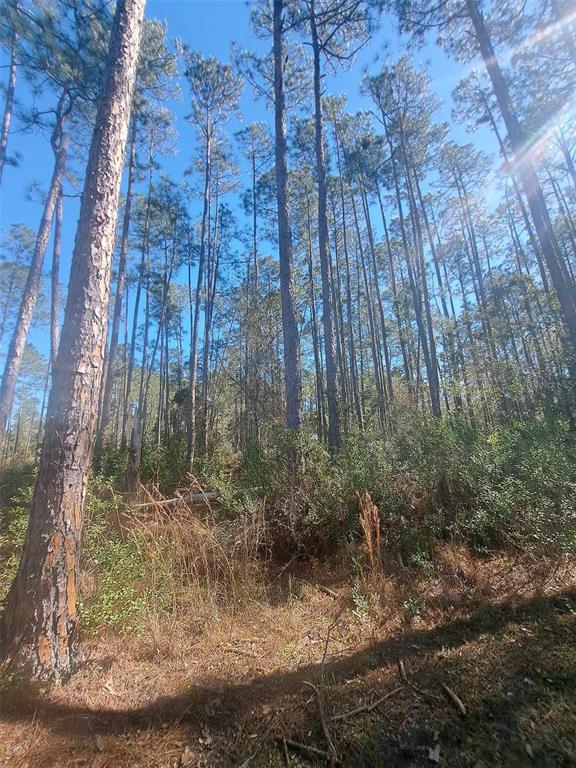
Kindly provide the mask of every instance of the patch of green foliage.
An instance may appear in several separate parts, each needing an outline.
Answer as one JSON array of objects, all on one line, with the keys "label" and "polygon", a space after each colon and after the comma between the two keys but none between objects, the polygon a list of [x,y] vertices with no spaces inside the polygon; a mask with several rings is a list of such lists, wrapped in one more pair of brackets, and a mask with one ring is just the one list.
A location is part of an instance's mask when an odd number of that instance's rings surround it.
[{"label": "patch of green foliage", "polygon": [[0,472],[0,600],[4,599],[17,570],[20,556],[20,550],[25,537],[28,519],[28,509],[32,496],[36,475],[36,471],[33,465],[28,463],[22,464],[13,463],[6,466]]},{"label": "patch of green foliage", "polygon": [[[264,500],[273,537],[292,538],[293,543],[312,552],[329,551],[358,535],[360,498],[366,490],[380,511],[385,544],[399,551],[405,563],[427,564],[433,542],[441,537],[458,538],[481,552],[493,547],[512,546],[544,553],[576,553],[576,445],[567,424],[557,417],[537,420],[529,424],[513,423],[488,431],[457,417],[441,420],[429,417],[413,407],[391,412],[390,425],[385,436],[373,432],[346,438],[338,455],[332,457],[321,442],[303,434],[295,438],[280,431],[270,447],[256,447],[243,454],[233,475],[220,476],[216,462],[211,462],[210,477],[215,486],[222,489],[225,505],[232,511],[257,499]],[[296,472],[291,471],[286,458],[291,454],[300,457]]]},{"label": "patch of green foliage", "polygon": [[[82,555],[79,611],[82,630],[93,635],[107,628],[138,631],[152,599],[157,602],[160,583],[169,578],[170,559],[154,558],[154,576],[151,572],[146,539],[122,528],[118,523],[121,501],[100,475],[93,475],[89,483],[86,502]],[[0,598],[4,597],[16,573],[27,526],[29,507],[33,492],[34,474],[28,466],[10,466],[0,471],[0,486],[3,490],[0,512]],[[152,543],[156,550],[163,545],[160,540]],[[158,563],[164,563],[160,570],[166,571],[158,574]]]}]

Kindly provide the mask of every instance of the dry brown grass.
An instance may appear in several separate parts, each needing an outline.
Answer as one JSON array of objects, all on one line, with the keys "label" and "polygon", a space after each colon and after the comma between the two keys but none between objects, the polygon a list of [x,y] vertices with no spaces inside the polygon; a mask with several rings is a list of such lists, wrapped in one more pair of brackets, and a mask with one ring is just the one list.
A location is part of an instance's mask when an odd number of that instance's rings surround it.
[{"label": "dry brown grass", "polygon": [[382,559],[381,530],[380,512],[372,500],[368,491],[364,491],[363,495],[359,496],[360,506],[360,513],[359,517],[360,525],[364,535],[364,541],[365,545],[372,578],[379,579],[383,574]]},{"label": "dry brown grass", "polygon": [[145,542],[145,557],[152,573],[166,573],[166,558],[170,559],[170,569],[173,607],[193,614],[203,621],[216,620],[222,610],[243,605],[262,596],[266,571],[266,523],[262,505],[246,510],[234,521],[219,520],[209,502],[192,504],[180,495],[176,503],[165,506],[165,500],[157,493],[137,515],[132,510],[122,523],[127,530],[140,534],[139,540]]},{"label": "dry brown grass", "polygon": [[[327,751],[315,694],[307,683],[320,686],[335,750],[347,766],[424,766],[438,730],[444,765],[560,765],[576,744],[567,736],[574,722],[570,695],[563,690],[558,670],[569,678],[564,656],[575,626],[562,592],[576,587],[576,566],[570,561],[539,562],[502,553],[480,559],[461,545],[438,544],[433,553],[433,573],[383,564],[379,525],[369,496],[362,499],[363,553],[370,572],[364,584],[369,610],[359,613],[350,588],[356,578],[348,565],[293,564],[275,570],[267,560],[267,532],[261,508],[232,524],[217,520],[214,510],[180,501],[166,509],[161,499],[121,520],[127,534],[138,531],[153,573],[165,574],[164,556],[171,555],[172,608],[151,605],[144,633],[133,637],[109,634],[86,644],[86,665],[65,687],[45,691],[7,683],[1,700],[0,765],[16,768],[126,767],[235,766],[275,768],[286,764],[282,737]],[[465,701],[469,714],[464,720],[442,691],[445,682]],[[496,703],[506,731],[494,741],[489,712]],[[290,765],[325,764],[323,758],[289,751]],[[510,762],[506,744],[517,739],[526,762]],[[525,679],[543,680],[550,687],[534,698]],[[364,707],[364,713],[331,721],[333,717]],[[399,678],[397,664],[402,657],[408,685]],[[382,704],[370,709],[373,701],[401,687]],[[412,603],[420,607],[416,615],[406,610]]]}]

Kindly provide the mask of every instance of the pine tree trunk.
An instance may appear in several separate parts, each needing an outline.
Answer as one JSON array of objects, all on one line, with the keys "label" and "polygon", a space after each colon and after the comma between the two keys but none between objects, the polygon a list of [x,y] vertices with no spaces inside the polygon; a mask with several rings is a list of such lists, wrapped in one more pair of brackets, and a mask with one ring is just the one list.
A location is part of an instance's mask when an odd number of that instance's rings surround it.
[{"label": "pine tree trunk", "polygon": [[5,107],[0,138],[0,184],[1,182],[4,168],[6,163],[7,155],[7,148],[11,119],[13,110],[17,68],[16,59],[16,35],[13,31],[11,45],[11,53],[9,74],[6,92]]},{"label": "pine tree trunk", "polygon": [[288,188],[287,149],[285,119],[284,65],[283,18],[284,0],[273,0],[273,36],[275,135],[275,155],[278,219],[280,286],[284,355],[284,379],[286,406],[286,424],[288,429],[296,431],[300,429],[300,415],[302,391],[300,365],[300,346],[295,306],[292,270],[292,242]]},{"label": "pine tree trunk", "polygon": [[127,188],[121,239],[113,314],[107,363],[104,382],[104,389],[98,433],[98,443],[103,444],[109,420],[113,385],[116,377],[116,361],[118,346],[119,334],[126,280],[128,245],[136,156],[136,140],[137,118],[135,114],[132,119],[130,143],[130,151]]},{"label": "pine tree trunk", "polygon": [[410,395],[412,394],[412,374],[405,333],[401,315],[393,257],[386,217],[379,187],[377,187],[379,205],[384,232],[390,279],[390,284],[392,292],[392,304],[398,330],[398,336],[400,345],[407,388]]},{"label": "pine tree trunk", "polygon": [[313,351],[315,366],[315,380],[316,386],[318,437],[320,441],[324,440],[326,430],[325,425],[324,388],[317,319],[315,288],[314,284],[313,255],[310,208],[308,199],[307,201],[307,247],[308,275],[310,291],[311,320],[312,330]]},{"label": "pine tree trunk", "polygon": [[143,437],[144,405],[144,395],[146,375],[146,368],[148,353],[148,343],[150,328],[150,304],[149,277],[147,276],[145,295],[144,327],[141,364],[137,407],[132,423],[126,475],[126,484],[128,492],[133,493],[137,490],[140,480],[140,465]]},{"label": "pine tree trunk", "polygon": [[351,189],[351,196],[352,206],[357,237],[357,250],[359,257],[359,262],[362,268],[367,311],[374,371],[378,410],[380,422],[380,426],[384,427],[386,420],[385,387],[376,333],[375,312],[374,314],[372,295],[372,287],[369,282],[368,277],[357,212],[354,193]]},{"label": "pine tree trunk", "polygon": [[118,0],[88,162],[72,261],[68,297],[56,367],[47,410],[47,421],[37,480],[31,506],[30,519],[18,572],[7,597],[2,626],[2,650],[13,667],[34,678],[62,680],[76,668],[80,659],[78,642],[77,583],[85,495],[96,421],[106,336],[112,255],[120,185],[143,18],[145,0]]},{"label": "pine tree trunk", "polygon": [[50,323],[50,358],[52,370],[54,370],[58,351],[59,333],[60,281],[59,283],[60,273],[61,239],[62,229],[63,207],[63,193],[62,186],[60,186],[56,207],[52,264],[51,275],[51,300]]},{"label": "pine tree trunk", "polygon": [[60,193],[67,156],[68,136],[63,133],[63,125],[67,95],[62,93],[57,110],[57,121],[51,140],[55,158],[55,163],[49,190],[45,203],[34,251],[14,328],[7,353],[0,392],[0,445],[4,435],[12,405],[16,383],[41,281],[43,262],[48,242],[57,200]]},{"label": "pine tree trunk", "polygon": [[310,22],[312,37],[313,63],[315,143],[318,193],[318,238],[322,285],[322,309],[326,366],[328,426],[328,444],[330,451],[335,452],[339,449],[341,440],[338,398],[337,373],[331,282],[331,268],[328,235],[326,170],[325,166],[320,61],[320,43],[317,30],[314,2],[311,2]]},{"label": "pine tree trunk", "polygon": [[376,294],[382,337],[382,341],[386,371],[386,380],[388,393],[388,397],[392,402],[394,395],[391,368],[391,361],[383,302],[380,288],[376,256],[376,251],[367,196],[364,187],[362,197],[364,213],[367,229],[373,274],[375,294]]},{"label": "pine tree trunk", "polygon": [[364,414],[358,384],[358,378],[355,343],[353,317],[351,283],[350,264],[348,246],[348,237],[343,175],[339,133],[335,125],[334,135],[336,150],[340,203],[342,219],[342,234],[345,266],[346,272],[346,301],[349,345],[351,385],[357,421],[359,429],[363,432],[364,426]]},{"label": "pine tree trunk", "polygon": [[572,351],[576,352],[576,299],[574,285],[568,276],[561,251],[560,251],[542,189],[533,164],[527,152],[524,134],[517,116],[513,109],[510,94],[481,12],[477,0],[466,0],[466,7],[473,26],[483,60],[494,91],[511,144],[515,160],[519,161],[518,169],[521,185],[526,196],[534,225],[550,275],[551,281],[558,298],[565,327]]},{"label": "pine tree trunk", "polygon": [[148,235],[150,216],[150,210],[152,194],[152,169],[150,169],[146,207],[142,241],[141,254],[133,314],[131,336],[126,385],[126,396],[123,409],[121,446],[124,450],[128,443],[128,431],[129,409],[135,363],[136,346],[138,331],[138,320],[142,289],[146,267],[146,261],[148,249]]},{"label": "pine tree trunk", "polygon": [[198,347],[201,298],[204,281],[207,221],[209,205],[211,165],[211,134],[206,137],[204,170],[205,174],[204,183],[204,196],[198,269],[196,291],[191,333],[190,360],[190,372],[188,402],[187,460],[189,471],[193,472],[193,466],[196,443],[196,393],[198,358]]}]

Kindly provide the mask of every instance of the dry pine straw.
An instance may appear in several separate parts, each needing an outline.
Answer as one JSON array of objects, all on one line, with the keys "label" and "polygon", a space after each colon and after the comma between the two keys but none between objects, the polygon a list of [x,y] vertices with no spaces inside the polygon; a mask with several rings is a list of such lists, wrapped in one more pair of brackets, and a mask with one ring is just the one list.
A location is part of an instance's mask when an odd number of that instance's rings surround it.
[{"label": "dry pine straw", "polygon": [[[14,768],[53,766],[270,766],[326,764],[327,730],[338,758],[346,765],[435,765],[518,765],[570,765],[570,728],[576,735],[576,722],[556,673],[565,661],[559,654],[567,631],[573,631],[574,593],[561,597],[576,586],[574,563],[565,562],[535,564],[502,555],[479,560],[462,549],[445,546],[435,553],[435,576],[426,580],[407,571],[381,577],[364,586],[367,607],[360,611],[350,595],[351,574],[312,567],[297,576],[284,574],[262,601],[224,612],[201,628],[193,616],[181,615],[178,621],[135,637],[109,636],[87,644],[85,666],[64,687],[48,690],[7,683],[1,698],[0,764]],[[484,721],[494,705],[518,700],[521,704],[514,713],[513,732],[492,732]],[[420,615],[407,619],[406,604],[418,604]],[[321,690],[326,712],[320,718],[316,690]],[[467,709],[464,718],[455,699],[446,693],[446,685]],[[540,698],[531,694],[541,681],[548,688]],[[515,742],[519,745],[512,760],[506,751]],[[550,644],[550,653],[542,653],[541,642]]]}]

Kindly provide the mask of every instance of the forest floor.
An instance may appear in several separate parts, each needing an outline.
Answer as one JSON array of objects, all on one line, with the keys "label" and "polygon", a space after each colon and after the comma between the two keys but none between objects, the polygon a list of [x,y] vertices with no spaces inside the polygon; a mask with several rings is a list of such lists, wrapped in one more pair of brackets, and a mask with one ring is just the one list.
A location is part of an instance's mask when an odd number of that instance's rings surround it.
[{"label": "forest floor", "polygon": [[301,567],[270,576],[265,599],[219,615],[216,621],[199,626],[192,616],[182,615],[169,626],[157,625],[133,637],[113,635],[85,642],[85,666],[65,686],[50,689],[5,683],[1,695],[0,764],[14,768],[54,766],[126,767],[235,766],[246,768],[340,764],[344,766],[443,766],[458,767],[576,766],[576,565],[565,560],[546,563],[509,555],[475,557],[463,549],[445,544],[435,553],[434,572],[424,580],[409,570],[382,576],[370,597],[355,595],[353,575],[344,569],[322,565]]}]

